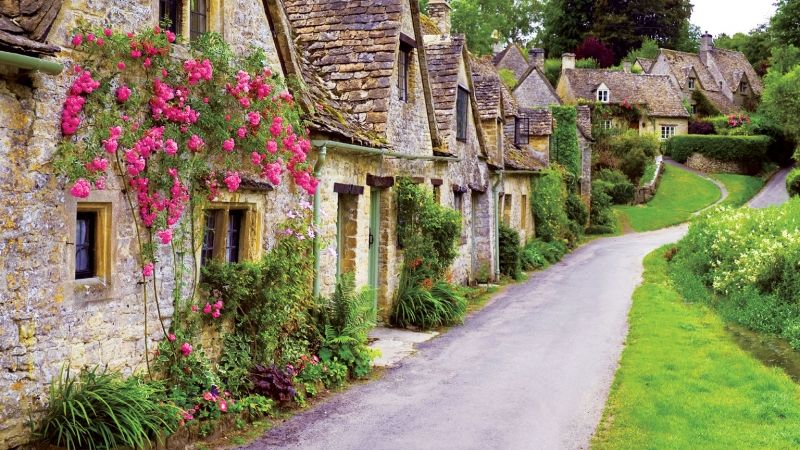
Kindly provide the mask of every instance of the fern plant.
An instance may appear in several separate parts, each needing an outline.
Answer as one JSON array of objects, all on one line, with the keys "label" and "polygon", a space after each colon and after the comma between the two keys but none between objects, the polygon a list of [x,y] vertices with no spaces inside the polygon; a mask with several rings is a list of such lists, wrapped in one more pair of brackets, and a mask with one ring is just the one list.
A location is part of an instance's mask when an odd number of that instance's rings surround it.
[{"label": "fern plant", "polygon": [[85,370],[76,378],[67,366],[50,388],[50,403],[45,416],[34,431],[35,436],[45,442],[68,449],[108,449],[123,447],[137,449],[153,447],[153,439],[176,431],[180,409],[164,401],[165,391],[162,384],[155,382],[145,382],[135,377],[122,380],[121,374],[95,368]]},{"label": "fern plant", "polygon": [[374,354],[367,346],[368,332],[374,325],[371,297],[368,290],[356,291],[354,276],[351,272],[339,276],[334,294],[323,305],[322,325],[323,343],[318,355],[324,361],[338,361],[344,363],[355,377],[365,377],[370,372],[370,362]]}]

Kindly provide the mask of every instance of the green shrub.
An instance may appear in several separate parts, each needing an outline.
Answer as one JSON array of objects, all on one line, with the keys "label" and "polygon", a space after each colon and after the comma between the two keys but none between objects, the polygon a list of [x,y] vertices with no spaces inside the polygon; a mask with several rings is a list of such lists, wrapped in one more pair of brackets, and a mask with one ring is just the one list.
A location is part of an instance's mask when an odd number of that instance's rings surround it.
[{"label": "green shrub", "polygon": [[515,74],[512,70],[506,68],[502,68],[498,70],[498,74],[501,80],[509,89],[513,89],[516,85],[518,81]]},{"label": "green shrub", "polygon": [[573,106],[551,106],[552,113],[554,122],[556,126],[551,137],[551,142],[550,157],[551,161],[560,164],[576,179],[581,176],[581,153],[578,141],[576,124],[577,116],[577,109]]},{"label": "green shrub", "polygon": [[795,196],[800,195],[800,168],[796,168],[791,170],[787,176],[786,181],[786,187],[788,191],[791,196]]},{"label": "green shrub", "polygon": [[453,286],[441,281],[429,286],[418,283],[414,280],[408,280],[408,274],[404,272],[401,276],[400,285],[398,289],[401,293],[394,305],[390,317],[391,324],[402,327],[414,326],[426,329],[451,325],[463,322],[467,304],[466,298],[458,293]]},{"label": "green shrub", "polygon": [[651,162],[655,156],[659,154],[660,142],[653,134],[640,134],[635,130],[628,130],[623,133],[611,136],[608,143],[610,151],[619,162],[619,170],[626,175],[633,184],[637,184],[644,173],[646,165]]},{"label": "green shrub", "polygon": [[612,184],[602,180],[593,180],[591,194],[590,217],[590,225],[586,231],[590,234],[603,234],[615,232],[615,221],[612,209],[612,201],[611,197],[607,192],[613,188]]},{"label": "green shrub", "polygon": [[574,193],[569,193],[566,199],[565,209],[568,219],[577,226],[578,234],[582,234],[584,228],[588,221],[589,212],[581,197]]},{"label": "green shrub", "polygon": [[179,408],[165,402],[164,386],[156,382],[145,382],[135,377],[123,379],[120,373],[96,369],[86,369],[75,378],[68,366],[51,385],[48,409],[35,431],[35,436],[52,445],[69,449],[111,449],[120,447],[137,448],[152,447],[154,439],[161,439],[164,433],[170,434],[176,430],[180,413]]},{"label": "green shrub", "polygon": [[521,276],[520,245],[520,237],[518,232],[514,229],[503,223],[499,225],[499,256],[500,272],[518,281]]},{"label": "green shrub", "polygon": [[575,240],[569,228],[569,221],[565,209],[567,197],[567,192],[563,178],[563,169],[556,166],[550,169],[544,170],[538,175],[533,177],[531,191],[531,208],[534,218],[536,236],[545,241],[550,241],[562,239]]},{"label": "green shrub", "polygon": [[609,169],[602,169],[595,175],[595,179],[601,180],[610,184],[606,192],[611,198],[613,203],[618,204],[627,204],[633,201],[635,193],[635,188],[633,184],[627,176],[619,170]]},{"label": "green shrub", "polygon": [[528,270],[541,269],[546,267],[551,264],[558,262],[566,254],[568,250],[565,244],[559,241],[547,242],[537,239],[528,242],[522,250],[521,260],[523,269]]},{"label": "green shrub", "polygon": [[772,140],[767,136],[728,136],[706,135],[679,135],[671,138],[667,143],[668,151],[672,158],[680,162],[685,162],[692,153],[698,153],[711,158],[726,161],[737,161],[750,164],[761,163],[765,158]]},{"label": "green shrub", "polygon": [[712,103],[708,99],[700,90],[694,90],[692,93],[692,99],[695,101],[696,115],[701,117],[716,116],[722,114],[717,107]]}]

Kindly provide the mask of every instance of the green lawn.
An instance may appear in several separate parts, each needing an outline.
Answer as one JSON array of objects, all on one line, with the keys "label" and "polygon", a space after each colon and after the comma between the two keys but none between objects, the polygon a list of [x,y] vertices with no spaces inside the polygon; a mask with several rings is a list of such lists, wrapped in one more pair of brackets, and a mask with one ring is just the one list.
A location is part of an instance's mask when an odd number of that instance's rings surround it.
[{"label": "green lawn", "polygon": [[670,284],[663,248],[650,254],[645,260],[644,283],[634,292],[632,309],[629,315],[630,330],[622,357],[600,425],[592,441],[593,449],[784,449],[800,447],[800,389],[781,369],[768,368],[738,347],[727,334],[722,320],[704,305],[686,303]]},{"label": "green lawn", "polygon": [[713,183],[692,173],[673,166],[664,165],[665,171],[657,192],[653,199],[646,204],[633,206],[627,205],[614,207],[619,221],[623,230],[629,229],[635,231],[648,231],[662,228],[680,223],[689,219],[692,213],[712,204],[720,198],[720,191]]},{"label": "green lawn", "polygon": [[721,204],[725,206],[739,207],[748,201],[766,184],[762,178],[750,176],[733,174],[726,174],[720,173],[718,174],[712,174],[711,177],[723,183],[729,192],[729,197],[724,200]]}]

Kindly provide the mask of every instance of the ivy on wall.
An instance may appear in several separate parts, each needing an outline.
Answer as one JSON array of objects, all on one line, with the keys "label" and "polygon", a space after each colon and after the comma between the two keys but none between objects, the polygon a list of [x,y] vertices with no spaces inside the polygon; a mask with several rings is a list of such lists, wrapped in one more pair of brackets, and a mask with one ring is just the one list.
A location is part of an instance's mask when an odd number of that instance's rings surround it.
[{"label": "ivy on wall", "polygon": [[[575,106],[552,106],[551,109],[553,116],[555,126],[552,137],[552,142],[550,154],[551,162],[560,164],[577,180],[581,175],[581,154],[578,142],[577,129],[577,112]],[[577,188],[576,184],[570,188]]]}]

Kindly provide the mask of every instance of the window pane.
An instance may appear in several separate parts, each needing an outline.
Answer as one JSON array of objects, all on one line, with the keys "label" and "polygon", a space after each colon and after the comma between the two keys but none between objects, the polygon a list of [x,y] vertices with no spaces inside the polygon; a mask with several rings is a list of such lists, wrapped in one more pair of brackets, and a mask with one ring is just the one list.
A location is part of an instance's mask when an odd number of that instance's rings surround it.
[{"label": "window pane", "polygon": [[190,7],[190,39],[194,40],[195,39],[207,31],[207,12],[206,0],[191,0]]},{"label": "window pane", "polygon": [[94,238],[96,217],[96,213],[88,212],[78,212],[76,219],[76,227],[75,246],[76,250],[75,261],[75,279],[91,278],[94,274]]},{"label": "window pane", "polygon": [[238,210],[229,211],[227,236],[226,241],[226,261],[232,263],[239,262],[240,254],[240,237],[244,211]]},{"label": "window pane", "polygon": [[402,47],[399,54],[398,69],[398,85],[399,99],[405,101],[408,99],[408,77],[409,51]]},{"label": "window pane", "polygon": [[213,259],[214,246],[216,219],[216,211],[206,211],[204,219],[204,225],[203,242],[201,252],[201,265],[205,265]]},{"label": "window pane", "polygon": [[456,138],[459,140],[465,141],[467,136],[467,129],[468,95],[469,95],[468,91],[460,87],[457,90],[456,113],[457,115],[456,120],[457,129]]},{"label": "window pane", "polygon": [[159,20],[162,22],[169,22],[167,29],[177,34],[180,27],[180,20],[181,16],[180,11],[180,0],[159,0]]}]

